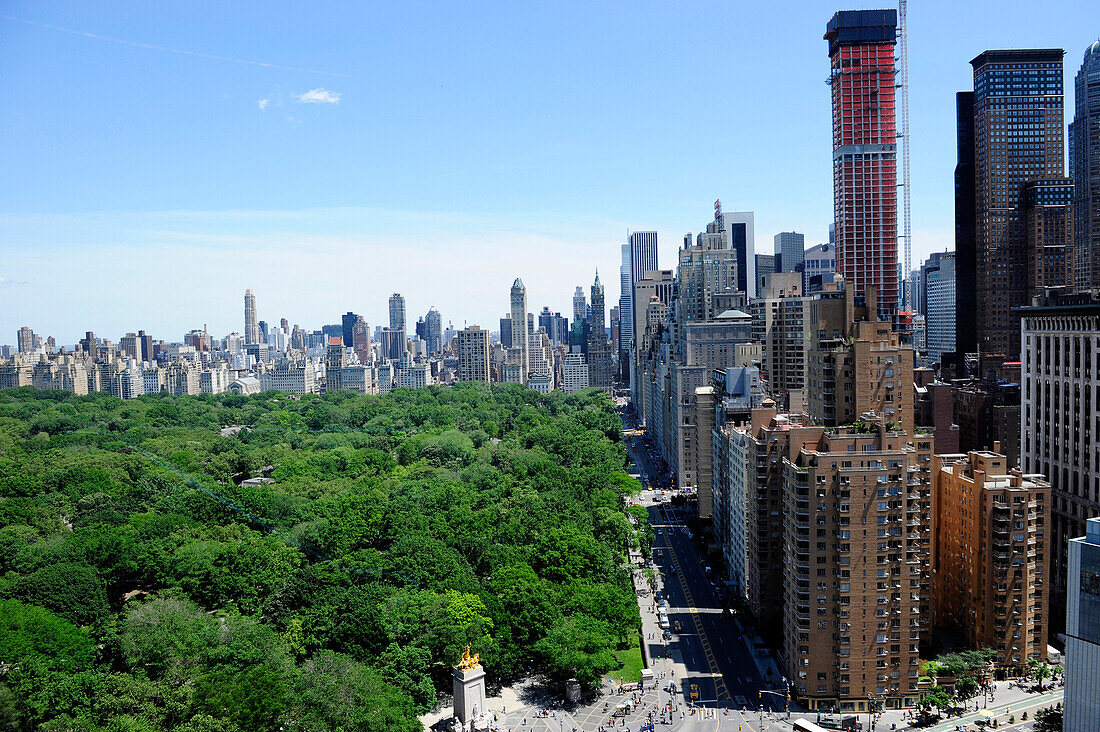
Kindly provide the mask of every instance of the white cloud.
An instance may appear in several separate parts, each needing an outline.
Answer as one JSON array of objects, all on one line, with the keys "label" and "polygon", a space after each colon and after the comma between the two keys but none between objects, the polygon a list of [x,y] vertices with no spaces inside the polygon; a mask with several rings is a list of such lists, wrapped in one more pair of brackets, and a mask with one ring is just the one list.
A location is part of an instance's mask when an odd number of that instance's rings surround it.
[{"label": "white cloud", "polygon": [[266,98],[258,101],[258,105],[261,110],[266,110],[270,102],[270,99]]},{"label": "white cloud", "polygon": [[340,93],[330,91],[323,88],[316,88],[295,97],[300,103],[318,103],[335,104],[339,103],[341,95]]}]

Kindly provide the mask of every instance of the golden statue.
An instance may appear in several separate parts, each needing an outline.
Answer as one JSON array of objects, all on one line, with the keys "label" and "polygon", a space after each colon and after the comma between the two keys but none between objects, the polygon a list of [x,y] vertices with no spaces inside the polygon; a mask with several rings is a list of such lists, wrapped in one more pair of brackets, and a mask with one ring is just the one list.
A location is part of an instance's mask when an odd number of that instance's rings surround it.
[{"label": "golden statue", "polygon": [[465,647],[461,658],[458,667],[461,670],[468,670],[476,668],[479,666],[479,654],[470,655],[470,646],[468,643]]}]

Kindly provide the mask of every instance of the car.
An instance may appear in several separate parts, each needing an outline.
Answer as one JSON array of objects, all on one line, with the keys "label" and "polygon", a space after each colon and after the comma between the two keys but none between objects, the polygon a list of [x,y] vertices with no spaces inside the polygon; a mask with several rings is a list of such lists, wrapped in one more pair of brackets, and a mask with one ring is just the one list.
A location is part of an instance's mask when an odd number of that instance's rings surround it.
[{"label": "car", "polygon": [[698,684],[693,683],[689,685],[689,698],[692,700],[699,700],[700,697]]},{"label": "car", "polygon": [[661,534],[662,536],[662,531],[659,527],[657,530],[656,528],[656,535],[660,536]]},{"label": "car", "polygon": [[681,621],[677,620],[673,622],[672,627],[674,632],[678,633],[682,633],[682,625]]}]

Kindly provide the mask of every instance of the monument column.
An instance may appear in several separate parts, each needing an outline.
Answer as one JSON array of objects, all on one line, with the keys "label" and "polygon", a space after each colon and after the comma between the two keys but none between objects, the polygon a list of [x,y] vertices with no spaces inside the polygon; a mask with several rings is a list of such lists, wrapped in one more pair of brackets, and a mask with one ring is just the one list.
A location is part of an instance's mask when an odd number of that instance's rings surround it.
[{"label": "monument column", "polygon": [[485,669],[479,664],[479,654],[470,655],[470,646],[466,645],[463,655],[457,667],[453,669],[453,682],[454,714],[465,728],[486,712],[486,700]]}]

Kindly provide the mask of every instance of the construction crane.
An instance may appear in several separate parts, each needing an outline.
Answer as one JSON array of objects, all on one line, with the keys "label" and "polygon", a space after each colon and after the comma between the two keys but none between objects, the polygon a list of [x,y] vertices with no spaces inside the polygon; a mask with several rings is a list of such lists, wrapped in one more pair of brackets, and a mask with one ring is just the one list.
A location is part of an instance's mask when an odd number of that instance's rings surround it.
[{"label": "construction crane", "polygon": [[912,310],[913,302],[912,286],[910,182],[909,83],[907,41],[907,0],[899,0],[899,61],[900,81],[898,85],[900,92],[900,132],[898,136],[902,142],[902,209],[903,215],[901,236],[904,240],[903,310]]}]

